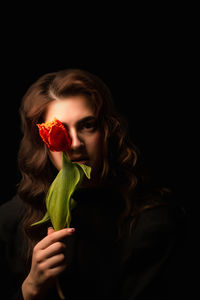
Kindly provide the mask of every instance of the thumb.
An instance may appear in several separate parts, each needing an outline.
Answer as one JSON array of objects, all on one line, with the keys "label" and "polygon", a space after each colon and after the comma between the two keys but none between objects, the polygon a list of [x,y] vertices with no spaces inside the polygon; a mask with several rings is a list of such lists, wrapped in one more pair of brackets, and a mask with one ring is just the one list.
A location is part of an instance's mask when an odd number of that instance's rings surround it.
[{"label": "thumb", "polygon": [[54,232],[55,232],[53,228],[54,227],[48,227],[47,235],[49,235],[53,233]]}]

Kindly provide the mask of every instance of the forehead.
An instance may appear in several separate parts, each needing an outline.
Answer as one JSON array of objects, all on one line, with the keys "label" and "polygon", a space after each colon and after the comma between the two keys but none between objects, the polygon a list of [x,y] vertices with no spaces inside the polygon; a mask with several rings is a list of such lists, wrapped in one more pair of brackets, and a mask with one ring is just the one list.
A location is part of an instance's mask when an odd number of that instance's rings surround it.
[{"label": "forehead", "polygon": [[45,123],[47,121],[52,121],[55,117],[61,121],[69,124],[73,124],[82,119],[89,116],[94,116],[94,111],[90,102],[86,97],[82,96],[71,96],[69,97],[52,101],[48,106],[45,113],[44,119]]}]

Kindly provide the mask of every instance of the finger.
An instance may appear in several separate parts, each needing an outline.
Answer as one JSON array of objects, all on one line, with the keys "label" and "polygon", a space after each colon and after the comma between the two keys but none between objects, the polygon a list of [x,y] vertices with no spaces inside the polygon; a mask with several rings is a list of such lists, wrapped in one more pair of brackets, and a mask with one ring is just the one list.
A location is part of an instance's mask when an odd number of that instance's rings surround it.
[{"label": "finger", "polygon": [[59,253],[59,254],[53,256],[47,259],[41,264],[42,268],[48,270],[46,269],[51,269],[63,264],[66,264],[66,258],[64,254],[63,253]]},{"label": "finger", "polygon": [[65,271],[66,267],[66,265],[64,264],[62,264],[54,268],[49,269],[48,272],[50,277],[53,278],[54,276],[54,278],[58,276],[60,274]]},{"label": "finger", "polygon": [[52,228],[54,227],[48,227],[47,235],[49,235],[54,232],[56,231]]},{"label": "finger", "polygon": [[45,252],[45,259],[46,259],[57,254],[61,253],[65,253],[66,249],[66,247],[65,243],[61,242],[56,242],[50,245],[50,246],[43,250],[41,251]]},{"label": "finger", "polygon": [[36,245],[37,249],[37,250],[41,250],[45,249],[50,246],[50,245],[63,239],[68,236],[69,236],[74,233],[75,229],[73,228],[67,228],[57,231],[54,232],[49,235],[48,235],[43,239]]}]

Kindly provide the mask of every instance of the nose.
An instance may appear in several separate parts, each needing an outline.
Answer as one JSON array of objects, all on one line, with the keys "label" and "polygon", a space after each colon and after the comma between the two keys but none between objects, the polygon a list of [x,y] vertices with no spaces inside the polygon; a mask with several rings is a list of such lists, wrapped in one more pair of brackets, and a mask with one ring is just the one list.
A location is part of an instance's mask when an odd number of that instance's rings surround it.
[{"label": "nose", "polygon": [[71,149],[74,150],[78,149],[79,147],[83,146],[84,142],[83,144],[83,140],[81,140],[79,134],[78,136],[78,132],[74,129],[73,128],[70,132],[70,133],[72,140]]}]

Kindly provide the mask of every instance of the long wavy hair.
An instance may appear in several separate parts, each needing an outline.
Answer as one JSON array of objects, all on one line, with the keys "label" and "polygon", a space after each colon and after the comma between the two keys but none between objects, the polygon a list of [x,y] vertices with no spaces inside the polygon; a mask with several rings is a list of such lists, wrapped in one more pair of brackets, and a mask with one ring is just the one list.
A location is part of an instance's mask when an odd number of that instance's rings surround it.
[{"label": "long wavy hair", "polygon": [[133,223],[138,213],[143,209],[149,205],[138,199],[134,195],[139,178],[139,173],[137,169],[137,163],[139,152],[138,148],[128,139],[127,127],[126,123],[115,110],[111,93],[109,89],[101,79],[89,72],[77,69],[68,69],[43,75],[34,83],[29,88],[23,98],[20,109],[21,123],[23,135],[20,146],[18,156],[18,162],[21,175],[21,180],[18,187],[18,193],[21,199],[25,202],[27,207],[25,216],[23,222],[23,226],[29,238],[29,249],[33,248],[34,244],[41,238],[42,230],[37,231],[37,227],[30,227],[31,224],[41,219],[45,212],[45,197],[50,185],[55,177],[55,170],[49,158],[47,149],[39,136],[36,124],[44,121],[44,114],[50,102],[56,99],[61,99],[75,95],[84,95],[89,99],[98,119],[100,128],[103,134],[103,162],[101,172],[101,179],[105,181],[109,178],[114,178],[118,181],[121,193],[125,202],[125,209],[122,214],[119,224],[124,224],[128,218],[132,217]]}]

